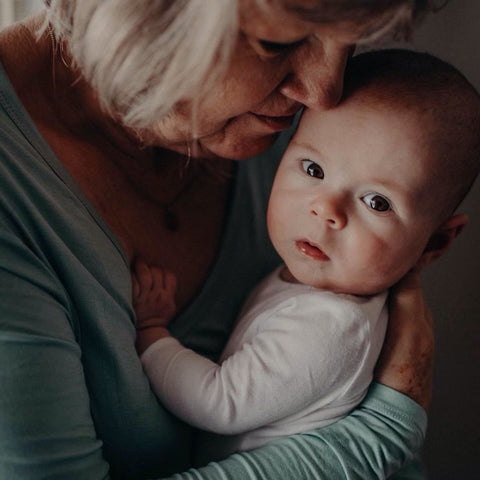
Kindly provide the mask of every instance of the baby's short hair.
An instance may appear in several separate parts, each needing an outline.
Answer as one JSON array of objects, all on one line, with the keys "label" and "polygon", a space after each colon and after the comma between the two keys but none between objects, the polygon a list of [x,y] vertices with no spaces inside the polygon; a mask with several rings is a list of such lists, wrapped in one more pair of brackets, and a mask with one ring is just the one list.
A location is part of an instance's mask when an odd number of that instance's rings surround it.
[{"label": "baby's short hair", "polygon": [[347,66],[343,99],[346,100],[361,91],[367,92],[366,101],[372,101],[382,107],[392,107],[392,111],[407,111],[422,117],[424,128],[419,133],[421,140],[427,143],[438,164],[438,180],[444,184],[446,192],[442,215],[446,217],[452,214],[471,188],[480,169],[480,95],[467,79],[456,68],[444,61],[429,54],[402,49],[390,49],[364,53],[354,57]]}]

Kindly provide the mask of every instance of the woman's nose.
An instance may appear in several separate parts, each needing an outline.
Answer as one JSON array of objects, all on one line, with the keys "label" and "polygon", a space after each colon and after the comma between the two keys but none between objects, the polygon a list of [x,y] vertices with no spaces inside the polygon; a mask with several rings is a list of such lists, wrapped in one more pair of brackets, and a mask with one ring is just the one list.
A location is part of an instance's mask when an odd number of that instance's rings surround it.
[{"label": "woman's nose", "polygon": [[342,207],[342,203],[340,199],[333,196],[327,197],[324,195],[317,197],[311,206],[310,214],[317,218],[320,221],[325,221],[328,227],[337,230],[343,229],[347,223],[347,216],[345,211]]},{"label": "woman's nose", "polygon": [[334,106],[339,102],[343,89],[343,79],[346,63],[352,48],[342,44],[340,45],[332,40],[321,41],[317,39],[313,39],[300,47],[291,55],[291,70],[278,89],[283,95],[314,109],[326,109]]}]

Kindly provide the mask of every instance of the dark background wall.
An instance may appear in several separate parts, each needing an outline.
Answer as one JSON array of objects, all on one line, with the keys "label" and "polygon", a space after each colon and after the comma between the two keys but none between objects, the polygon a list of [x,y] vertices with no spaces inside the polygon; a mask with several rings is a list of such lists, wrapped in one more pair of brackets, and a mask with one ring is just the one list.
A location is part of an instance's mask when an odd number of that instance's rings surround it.
[{"label": "dark background wall", "polygon": [[[436,337],[436,356],[434,398],[430,413],[425,455],[430,480],[467,480],[480,478],[480,190],[480,182],[477,181],[468,197],[459,210],[469,215],[471,222],[458,238],[451,251],[425,272],[424,280],[428,301],[434,314]],[[415,33],[412,48],[430,52],[453,64],[463,72],[476,88],[480,91],[480,0],[451,0],[442,10],[430,16]]]},{"label": "dark background wall", "polygon": [[[450,251],[435,264],[431,265],[423,275],[427,299],[435,318],[436,354],[433,403],[429,413],[429,424],[424,454],[428,472],[428,478],[432,480],[467,480],[480,478],[480,277],[480,182],[477,181],[468,197],[458,211],[469,214],[470,223],[458,238]],[[442,9],[426,18],[420,27],[416,29],[412,42],[403,46],[431,53],[453,64],[480,90],[480,0],[450,0]]]}]

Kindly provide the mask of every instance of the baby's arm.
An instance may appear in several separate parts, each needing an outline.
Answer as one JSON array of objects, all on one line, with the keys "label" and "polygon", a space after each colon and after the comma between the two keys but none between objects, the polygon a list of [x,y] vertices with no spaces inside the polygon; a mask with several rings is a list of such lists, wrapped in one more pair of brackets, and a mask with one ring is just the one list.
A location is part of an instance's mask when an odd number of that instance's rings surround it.
[{"label": "baby's arm", "polygon": [[149,266],[143,262],[137,261],[135,265],[135,269],[132,277],[132,284],[133,290],[132,294],[134,307],[137,319],[137,340],[136,344],[138,352],[141,354],[151,345],[158,340],[170,336],[167,326],[175,313],[176,308],[175,304],[176,278],[173,273],[167,271],[157,267],[153,267]]},{"label": "baby's arm", "polygon": [[[262,326],[251,339],[219,365],[185,348],[174,338],[163,339],[150,347],[142,356],[142,362],[154,390],[164,405],[183,420],[199,428],[221,434],[239,434],[284,418],[304,408],[315,400],[318,406],[329,401],[343,390],[343,386],[351,381],[350,377],[362,360],[367,340],[363,322],[348,317],[348,309],[340,321],[330,307],[320,313],[318,304],[302,297],[278,306],[270,318],[262,318]],[[302,304],[301,312],[297,312],[296,300]]]}]

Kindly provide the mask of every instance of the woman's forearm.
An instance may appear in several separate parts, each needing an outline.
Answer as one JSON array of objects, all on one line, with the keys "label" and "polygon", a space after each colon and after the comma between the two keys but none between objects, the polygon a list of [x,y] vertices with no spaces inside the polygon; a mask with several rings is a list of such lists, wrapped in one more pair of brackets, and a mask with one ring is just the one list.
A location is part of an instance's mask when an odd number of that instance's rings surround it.
[{"label": "woman's forearm", "polygon": [[271,443],[253,451],[236,454],[223,461],[195,470],[172,476],[170,480],[258,480],[268,478],[274,478],[279,480],[344,479],[383,479],[411,463],[420,450],[426,430],[426,415],[423,409],[407,397],[385,386],[374,384],[361,406],[345,418],[323,429],[296,435]]},{"label": "woman's forearm", "polygon": [[427,411],[431,400],[432,390],[434,348],[433,320],[429,309],[425,301],[418,272],[412,272],[405,277],[392,291],[390,296],[388,329],[383,349],[378,362],[375,376],[377,381],[403,393],[411,398]]}]

